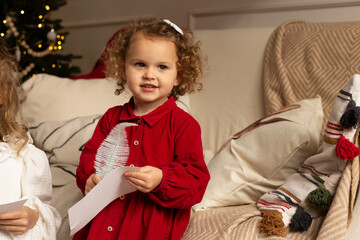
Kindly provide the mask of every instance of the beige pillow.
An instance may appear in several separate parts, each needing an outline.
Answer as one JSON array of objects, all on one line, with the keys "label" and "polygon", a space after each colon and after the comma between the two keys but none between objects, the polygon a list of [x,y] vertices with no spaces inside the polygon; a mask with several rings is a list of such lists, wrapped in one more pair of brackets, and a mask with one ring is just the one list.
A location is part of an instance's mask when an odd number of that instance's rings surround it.
[{"label": "beige pillow", "polygon": [[258,121],[234,136],[231,140],[227,141],[219,151],[209,163],[208,167],[211,177],[202,202],[193,206],[193,210],[197,211],[211,207],[218,207],[252,203],[257,201],[260,196],[266,192],[273,190],[282,185],[286,178],[297,171],[298,166],[308,157],[318,152],[321,140],[322,120],[323,116],[321,100],[319,96],[315,98],[307,100],[303,100],[299,102],[283,112],[270,115]]},{"label": "beige pillow", "polygon": [[52,121],[44,122],[34,126],[30,126],[29,130],[35,145],[46,153],[50,164],[69,164],[75,166],[79,165],[78,164],[81,152],[86,142],[90,140],[97,124],[102,115],[94,115],[90,116],[79,117],[65,121]]},{"label": "beige pillow", "polygon": [[[47,74],[38,74],[26,81],[21,87],[24,96],[24,100],[21,105],[20,112],[23,121],[27,124],[32,125],[48,121],[59,121],[66,120],[82,116],[87,116],[95,114],[104,114],[108,108],[126,103],[132,95],[127,91],[118,96],[114,95],[114,90],[117,88],[115,80],[99,79],[82,79],[74,80],[67,78],[62,78]],[[182,96],[177,102],[178,106],[189,112],[189,100],[188,96]]]},{"label": "beige pillow", "polygon": [[78,165],[81,152],[86,142],[89,141],[92,136],[96,126],[99,120],[102,115],[93,115],[89,116],[80,117],[64,121],[51,121],[45,122],[32,126],[30,126],[29,131],[33,138],[34,144],[45,152],[49,160],[53,186],[62,186],[74,181],[75,181],[76,169]]}]

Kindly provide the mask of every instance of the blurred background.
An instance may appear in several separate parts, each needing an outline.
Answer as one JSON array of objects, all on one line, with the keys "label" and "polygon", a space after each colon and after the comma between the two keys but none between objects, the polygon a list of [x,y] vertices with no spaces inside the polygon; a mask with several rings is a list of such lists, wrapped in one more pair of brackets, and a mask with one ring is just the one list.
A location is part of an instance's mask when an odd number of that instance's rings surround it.
[{"label": "blurred background", "polygon": [[[308,21],[355,21],[360,20],[360,0],[353,1],[349,0],[216,0],[142,0],[135,1],[129,0],[46,0],[25,1],[17,0],[0,0],[3,22],[1,34],[12,46],[12,50],[19,60],[23,69],[24,78],[40,72],[44,72],[65,77],[85,74],[91,71],[110,37],[118,30],[139,17],[148,16],[157,16],[170,19],[178,25],[188,27],[194,30],[226,28],[267,27],[274,27],[289,19],[302,19]],[[36,67],[32,68],[34,61]]]},{"label": "blurred background", "polygon": [[70,32],[64,51],[83,55],[83,60],[75,60],[81,68],[83,74],[91,71],[95,61],[103,49],[108,39],[119,29],[138,17],[152,15],[171,19],[176,24],[197,29],[231,28],[236,27],[252,27],[257,26],[261,27],[276,26],[289,19],[297,18],[312,21],[347,21],[360,20],[360,1],[328,0],[210,0],[140,0],[136,1],[130,0],[69,0],[66,5],[57,11],[54,16],[61,18],[65,27]]}]

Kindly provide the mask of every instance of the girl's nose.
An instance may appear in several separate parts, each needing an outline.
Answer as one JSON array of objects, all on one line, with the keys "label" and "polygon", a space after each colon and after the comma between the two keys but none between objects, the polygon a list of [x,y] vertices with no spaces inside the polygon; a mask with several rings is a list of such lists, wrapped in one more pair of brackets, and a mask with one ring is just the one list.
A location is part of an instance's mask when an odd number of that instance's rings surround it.
[{"label": "girl's nose", "polygon": [[144,74],[144,78],[146,79],[150,79],[149,80],[156,78],[155,77],[153,70],[150,68],[146,69],[146,70]]}]

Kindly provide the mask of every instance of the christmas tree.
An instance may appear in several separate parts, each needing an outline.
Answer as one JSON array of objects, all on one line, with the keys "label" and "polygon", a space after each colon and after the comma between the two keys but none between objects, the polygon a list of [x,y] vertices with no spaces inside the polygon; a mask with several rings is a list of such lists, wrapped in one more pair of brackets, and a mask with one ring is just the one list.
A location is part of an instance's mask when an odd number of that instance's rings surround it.
[{"label": "christmas tree", "polygon": [[0,36],[4,38],[11,52],[16,56],[15,58],[20,68],[19,72],[19,76],[23,82],[32,76],[39,73],[45,73],[55,75],[61,77],[70,77],[80,72],[79,67],[73,66],[71,64],[72,59],[81,57],[71,54],[61,54],[62,47],[68,34],[67,32],[61,32],[61,20],[51,18],[51,13],[67,3],[65,0],[35,0],[31,1],[21,0],[0,0],[0,19],[2,19],[2,23],[0,23]]}]

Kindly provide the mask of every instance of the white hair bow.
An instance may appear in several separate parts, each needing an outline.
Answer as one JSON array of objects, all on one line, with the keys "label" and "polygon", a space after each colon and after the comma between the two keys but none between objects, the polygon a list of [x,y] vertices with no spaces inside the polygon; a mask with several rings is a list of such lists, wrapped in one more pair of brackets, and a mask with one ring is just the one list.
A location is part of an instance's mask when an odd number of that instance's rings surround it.
[{"label": "white hair bow", "polygon": [[163,19],[163,21],[167,23],[172,27],[178,32],[183,35],[184,35],[182,30],[180,29],[182,28],[180,28],[175,24],[169,20],[167,19]]}]

